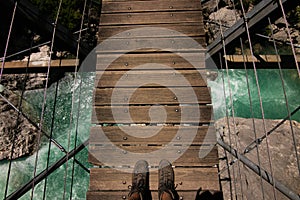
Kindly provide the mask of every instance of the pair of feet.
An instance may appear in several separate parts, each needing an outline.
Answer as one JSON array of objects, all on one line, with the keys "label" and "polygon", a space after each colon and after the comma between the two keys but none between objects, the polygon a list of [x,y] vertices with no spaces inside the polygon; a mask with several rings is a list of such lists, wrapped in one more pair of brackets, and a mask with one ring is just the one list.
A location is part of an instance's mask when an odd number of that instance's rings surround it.
[{"label": "pair of feet", "polygon": [[[129,200],[150,200],[152,199],[151,192],[149,186],[149,169],[147,161],[141,160],[140,160],[135,165],[132,177],[132,185],[131,190],[128,196],[129,196]],[[159,165],[158,177],[159,183],[158,188],[158,192],[159,200],[178,200],[179,198],[178,194],[175,189],[174,182],[174,172],[172,166],[169,161],[165,160],[162,160]]]}]

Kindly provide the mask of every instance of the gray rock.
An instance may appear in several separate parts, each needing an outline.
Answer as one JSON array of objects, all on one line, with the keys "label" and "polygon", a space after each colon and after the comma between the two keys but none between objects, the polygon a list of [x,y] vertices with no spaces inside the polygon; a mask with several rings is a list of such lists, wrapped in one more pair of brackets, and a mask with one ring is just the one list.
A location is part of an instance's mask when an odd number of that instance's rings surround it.
[{"label": "gray rock", "polygon": [[228,7],[224,7],[209,15],[209,19],[218,23],[222,23],[220,24],[225,25],[231,27],[232,25],[236,23],[236,21],[240,19],[238,12],[236,10],[228,9]]},{"label": "gray rock", "polygon": [[[272,165],[273,174],[276,179],[296,193],[299,193],[300,189],[300,178],[296,160],[294,144],[289,120],[272,133],[268,138],[268,142],[269,148],[267,148],[266,140],[264,140],[258,148],[245,155],[249,159],[258,165],[260,163],[261,167],[271,173],[268,154],[268,149],[269,149]],[[242,192],[245,199],[253,200],[254,199],[262,199],[262,191],[260,177],[239,162],[230,167],[230,177],[226,166],[226,160],[221,160],[220,167],[222,171],[221,178],[231,178],[233,186],[236,184],[236,188],[233,189],[233,194],[237,193],[238,199],[242,199]],[[241,153],[255,138],[254,130],[253,126],[252,119],[236,118],[229,118],[229,125],[228,127],[226,118],[216,121],[215,125],[218,135],[221,135],[226,143],[230,144],[231,140],[231,146],[236,149]],[[299,154],[300,148],[300,122],[292,121],[293,128],[297,143],[296,144]],[[263,122],[261,119],[255,119],[255,130],[258,138],[265,134]],[[273,194],[273,187],[269,184],[263,181],[263,186],[265,199],[274,199]],[[223,187],[224,199],[230,199],[230,190],[228,182],[223,182]],[[268,131],[280,122],[280,120],[265,120],[266,124],[266,130]],[[226,157],[230,162],[232,158],[229,154],[225,155],[223,150],[220,146],[219,151],[219,157]],[[288,199],[284,195],[277,191],[277,199]],[[233,170],[235,174],[233,178]],[[230,129],[231,134],[228,133]]]}]

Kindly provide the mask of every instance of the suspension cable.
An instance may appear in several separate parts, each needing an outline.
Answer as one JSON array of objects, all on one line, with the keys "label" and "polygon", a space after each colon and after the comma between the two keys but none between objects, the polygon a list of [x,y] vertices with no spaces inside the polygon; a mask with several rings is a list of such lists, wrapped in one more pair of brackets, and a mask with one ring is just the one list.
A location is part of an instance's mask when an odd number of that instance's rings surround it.
[{"label": "suspension cable", "polygon": [[291,47],[295,62],[295,63],[298,73],[299,79],[300,77],[300,70],[297,60],[297,58],[295,50],[292,39],[290,30],[289,25],[287,21],[287,20],[284,8],[281,0],[278,0],[278,2],[280,5],[280,6],[282,13],[283,17],[286,27],[286,28],[290,42]]},{"label": "suspension cable", "polygon": [[[79,99],[77,109],[77,115],[75,131],[75,139],[74,146],[76,149],[77,144],[78,130],[79,118],[80,112],[81,98],[82,80],[80,80],[79,87]],[[83,24],[84,24],[86,8],[87,4],[87,0],[84,1],[84,6],[83,8],[81,22],[78,38],[77,50],[76,59],[78,59],[79,55],[80,46],[81,36],[82,38]],[[73,188],[74,180],[75,160],[73,160],[72,170],[70,194],[70,200],[72,200]],[[75,75],[74,86],[75,87],[76,80],[77,76],[77,70],[78,64],[76,63],[75,71]],[[73,90],[74,98],[72,101],[72,105],[75,99],[75,90]],[[76,158],[76,155],[73,157]],[[73,106],[72,107],[73,109]],[[71,133],[71,130],[70,131]]]},{"label": "suspension cable", "polygon": [[15,13],[16,15],[16,10],[18,5],[18,1],[16,0],[15,3],[14,7],[11,21],[9,30],[7,39],[4,53],[2,60],[2,64],[0,72],[0,81],[1,83],[3,71],[5,66],[5,62],[6,56],[8,49],[9,43],[11,36],[12,28],[14,23]]},{"label": "suspension cable", "polygon": [[[36,176],[37,170],[38,158],[39,152],[39,148],[41,141],[41,131],[43,126],[45,109],[46,103],[47,93],[47,89],[49,82],[49,77],[51,65],[52,56],[53,52],[55,38],[57,25],[62,5],[62,1],[64,0],[60,0],[57,11],[57,13],[54,24],[52,36],[50,51],[50,57],[49,55],[47,74],[46,81],[44,91],[44,96],[43,100],[42,109],[40,120],[40,127],[39,125],[40,130],[37,141],[38,141],[38,146],[36,154],[34,170],[34,177]],[[32,182],[31,200],[33,199],[35,186],[35,181]]]},{"label": "suspension cable", "polygon": [[[300,168],[299,157],[297,147],[297,139],[296,139],[294,130],[292,122],[291,116],[288,99],[286,89],[283,78],[283,74],[282,70],[281,65],[278,59],[277,58],[278,67],[279,69],[282,86],[283,91],[285,100],[286,108],[288,113],[288,117],[291,130],[293,142],[294,144],[295,154],[298,168],[299,176],[300,174]],[[268,18],[271,29],[271,30],[272,38],[274,33],[271,23],[270,18]],[[272,43],[274,44],[274,48],[276,52],[276,55],[278,55],[278,50],[275,41]]]},{"label": "suspension cable", "polygon": [[[16,125],[17,128],[20,124],[20,117],[23,115],[19,114],[22,112],[22,106],[26,84],[28,77],[28,70],[30,62],[30,57],[31,51],[30,49],[29,56],[27,62],[24,81],[23,79],[22,83],[22,87],[20,99],[17,107],[19,108],[20,112],[17,112]],[[16,130],[11,130],[10,133],[11,136],[12,134],[12,145],[10,154],[10,158],[9,163],[7,177],[6,183],[5,190],[4,198],[6,198],[8,191],[9,184],[11,171],[13,156],[15,148],[16,138],[17,133]],[[30,47],[32,47],[33,43],[33,36],[32,36],[30,44]]]},{"label": "suspension cable", "polygon": [[[55,87],[54,101],[53,106],[52,115],[50,131],[49,140],[48,149],[46,165],[46,170],[48,170],[50,159],[51,145],[51,141],[53,137],[53,132],[55,119],[56,109],[58,93],[59,81],[57,81]],[[43,196],[43,200],[46,198],[47,182],[48,178],[46,176],[44,184]],[[59,66],[61,66],[62,58],[62,56],[60,59]]]},{"label": "suspension cable", "polygon": [[[38,130],[39,128],[39,126],[31,119],[24,113],[22,112],[12,103],[0,93],[0,97],[8,104],[17,112],[21,115],[32,125]],[[44,136],[51,141],[51,143],[55,145],[60,151],[66,154],[67,152],[63,146],[57,141],[53,138],[50,138],[50,137],[47,132],[46,132],[43,130],[41,131]],[[79,166],[83,166],[81,162],[76,159],[75,160],[75,161]],[[85,167],[83,169],[89,173],[89,169],[88,171]]]},{"label": "suspension cable", "polygon": [[[264,110],[262,102],[261,92],[259,83],[258,78],[257,70],[256,69],[256,65],[254,61],[254,59],[252,59],[252,62],[254,70],[256,86],[257,86],[259,100],[262,117],[263,122],[263,126],[265,135],[266,135],[267,131],[265,120]],[[244,1],[240,0],[244,21],[245,26],[247,35],[249,42],[249,46],[252,58],[254,57],[253,51],[251,38],[249,30],[248,22],[244,7],[243,2]],[[267,155],[269,160],[269,164],[272,177],[273,176],[274,176],[273,168],[271,158],[268,138],[266,138]],[[277,183],[273,182],[273,187],[274,199],[276,200],[277,198],[275,186],[275,184]]]},{"label": "suspension cable", "polygon": [[[230,145],[231,147],[232,142],[231,133],[230,135],[231,130],[230,126],[229,117],[228,109],[226,99],[226,95],[225,82],[223,66],[222,61],[221,53],[219,53],[220,65],[221,65],[222,75],[222,81],[223,91],[225,107],[226,118],[226,122],[228,127],[228,132],[229,132],[228,136]],[[232,168],[233,174],[232,172],[234,185],[235,196],[237,199],[237,187],[235,171],[234,165]],[[231,155],[230,163],[234,162],[233,161],[233,159]],[[231,199],[233,199],[233,198],[231,195]],[[234,194],[230,194],[232,195]]]},{"label": "suspension cable", "polygon": [[[247,88],[249,100],[249,103],[252,120],[252,123],[254,135],[255,141],[257,138],[256,126],[255,124],[254,115],[252,99],[250,88],[249,79],[249,77],[246,62],[245,55],[245,51],[244,51],[242,38],[240,38],[241,51],[242,51],[243,58],[243,62],[246,76]],[[262,196],[264,200],[265,199],[264,188],[263,184],[263,180],[261,172],[259,172],[261,188],[262,192]],[[258,147],[257,146],[256,151],[258,164],[259,168],[261,168],[261,164],[260,155]]]},{"label": "suspension cable", "polygon": [[[229,91],[230,103],[232,116],[233,124],[233,128],[234,134],[237,134],[237,129],[235,121],[235,111],[233,103],[231,85],[230,85],[231,83],[229,74],[229,70],[227,60],[225,60],[225,66],[227,77],[227,82]],[[238,161],[238,176],[240,180],[240,184],[241,192],[242,199],[244,199],[243,189],[243,185],[241,171],[240,164]],[[221,25],[220,28],[220,34],[221,32],[223,51],[224,55],[226,55],[227,54],[223,31]],[[234,138],[234,142],[236,147],[238,150],[239,152],[239,145],[237,141],[238,140],[239,142],[239,138],[235,138],[239,136],[236,135]],[[229,131],[229,136],[231,133],[231,132],[228,124]],[[222,24],[221,20],[219,18],[219,24]],[[219,7],[217,4],[217,8],[219,11]],[[229,120],[227,115],[227,118],[229,124]]]}]

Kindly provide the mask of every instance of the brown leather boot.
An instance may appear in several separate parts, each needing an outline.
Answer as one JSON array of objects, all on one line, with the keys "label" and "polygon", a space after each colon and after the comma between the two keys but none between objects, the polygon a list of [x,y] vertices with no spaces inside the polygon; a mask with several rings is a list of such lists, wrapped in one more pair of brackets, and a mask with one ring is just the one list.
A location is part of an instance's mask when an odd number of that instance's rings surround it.
[{"label": "brown leather boot", "polygon": [[159,186],[158,190],[159,200],[179,200],[179,196],[176,190],[175,191],[174,180],[174,172],[172,166],[170,162],[166,160],[162,160],[159,165],[159,171],[158,176],[159,182]]},{"label": "brown leather boot", "polygon": [[151,193],[149,187],[149,172],[148,165],[147,161],[143,160],[139,160],[135,165],[134,170],[132,176],[132,183],[131,190],[128,195],[129,199],[132,200],[152,200]]}]

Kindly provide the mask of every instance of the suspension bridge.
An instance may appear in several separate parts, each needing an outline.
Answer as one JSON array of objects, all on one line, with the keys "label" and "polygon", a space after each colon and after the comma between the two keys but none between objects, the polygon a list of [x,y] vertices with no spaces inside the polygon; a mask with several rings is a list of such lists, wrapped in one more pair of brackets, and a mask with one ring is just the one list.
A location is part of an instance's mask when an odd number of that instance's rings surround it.
[{"label": "suspension bridge", "polygon": [[[231,27],[223,31],[221,21],[217,22],[220,27],[219,36],[207,46],[203,18],[203,10],[200,0],[149,0],[145,1],[105,0],[101,1],[101,13],[99,19],[98,46],[93,50],[81,40],[85,14],[88,1],[84,1],[81,28],[78,35],[70,34],[59,22],[60,2],[55,23],[42,19],[40,11],[27,0],[11,1],[12,12],[10,29],[7,40],[6,51],[9,46],[10,32],[13,28],[16,12],[32,23],[43,21],[37,25],[39,30],[51,39],[49,60],[41,62],[27,61],[9,62],[5,51],[3,55],[0,81],[4,81],[4,74],[46,72],[46,76],[40,116],[33,119],[24,106],[27,102],[22,91],[17,104],[12,102],[2,94],[5,89],[1,89],[1,99],[8,104],[21,116],[27,119],[38,131],[38,146],[42,145],[43,138],[51,145],[59,149],[63,154],[60,159],[46,165],[44,169],[38,169],[39,149],[35,155],[32,178],[14,190],[10,191],[12,167],[13,160],[9,162],[3,199],[18,199],[29,193],[30,199],[35,199],[35,191],[43,184],[43,199],[46,198],[47,179],[64,165],[63,195],[51,197],[61,199],[78,199],[74,195],[73,185],[76,180],[75,165],[89,175],[89,183],[85,193],[86,199],[126,199],[131,186],[131,178],[134,165],[138,160],[147,160],[150,165],[150,188],[153,199],[157,199],[158,176],[157,171],[160,160],[167,159],[171,161],[175,174],[175,185],[181,199],[225,199],[223,195],[224,183],[230,184],[229,199],[244,199],[246,194],[241,167],[254,171],[261,186],[262,199],[300,199],[299,191],[295,191],[276,179],[272,156],[268,141],[274,131],[285,123],[290,123],[290,144],[294,157],[297,177],[300,173],[297,133],[292,118],[299,110],[299,105],[293,110],[289,107],[282,72],[283,68],[293,69],[299,73],[299,57],[296,53],[289,30],[288,34],[292,55],[279,55],[275,40],[274,43],[275,55],[258,55],[253,52],[252,35],[259,27],[264,27],[280,17],[284,18],[288,31],[290,26],[286,19],[286,12],[300,3],[290,0],[262,1],[247,13],[241,0],[241,18]],[[262,119],[262,125],[253,119],[253,133],[255,137],[244,149],[240,149],[237,126],[229,78],[227,83],[223,80],[224,97],[229,92],[230,101],[226,107],[231,108],[232,113],[226,113],[227,123],[223,127],[229,129],[227,135],[219,135],[214,126],[213,102],[207,78],[209,72],[220,70],[226,75],[232,68],[249,69],[254,71],[254,80],[257,90]],[[95,72],[95,78],[92,85],[93,97],[91,104],[91,125],[88,130],[89,134],[87,141],[78,141],[80,114],[81,107],[74,104],[83,101],[74,88],[71,99],[70,126],[75,126],[75,131],[69,131],[67,146],[61,144],[52,129],[47,129],[45,117],[50,74],[53,69],[55,73],[74,72],[74,85],[79,86],[79,93],[82,92],[80,76],[81,71]],[[267,130],[259,82],[256,71],[261,68],[279,69],[286,101],[283,106],[289,114],[270,130]],[[263,168],[258,155],[258,163],[246,155],[264,144],[268,153],[267,168]],[[53,60],[52,53],[56,45],[65,47],[77,57],[73,59]],[[237,45],[241,47],[242,55],[227,55],[227,50]],[[85,164],[75,156],[88,149]],[[244,53],[243,44],[246,40],[249,45],[250,54]],[[261,136],[256,135],[257,126],[263,126],[264,132]],[[227,165],[220,167],[220,160],[225,160]],[[230,120],[234,121],[233,130],[230,130]],[[252,110],[251,93],[249,89],[249,101]],[[223,149],[225,153],[224,159],[219,155]],[[267,190],[265,184],[271,185],[271,189]],[[225,170],[227,178],[223,179]],[[271,197],[263,194],[269,192]],[[15,138],[17,133],[13,132]]]}]

